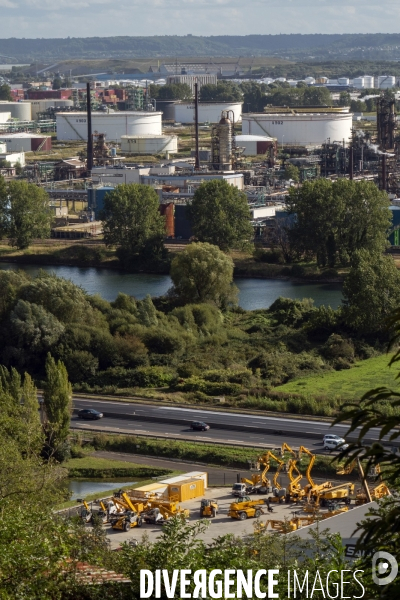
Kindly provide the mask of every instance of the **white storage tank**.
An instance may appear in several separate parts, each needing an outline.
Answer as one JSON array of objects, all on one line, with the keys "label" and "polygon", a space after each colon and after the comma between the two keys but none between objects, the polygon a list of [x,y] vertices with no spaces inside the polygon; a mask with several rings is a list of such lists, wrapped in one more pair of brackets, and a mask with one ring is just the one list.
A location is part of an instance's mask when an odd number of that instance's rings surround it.
[{"label": "white storage tank", "polygon": [[32,119],[31,104],[28,102],[14,102],[0,101],[0,112],[10,112],[12,118],[17,119],[23,121],[31,121]]},{"label": "white storage tank", "polygon": [[364,80],[364,87],[367,89],[374,89],[375,87],[375,77],[373,76],[369,76],[365,75],[363,76]]},{"label": "white storage tank", "polygon": [[0,110],[0,123],[5,123],[11,119],[11,112],[1,112]]},{"label": "white storage tank", "polygon": [[383,75],[378,77],[378,88],[381,89],[389,89],[395,87],[395,77],[393,76],[387,76]]},{"label": "white storage tank", "polygon": [[121,151],[125,153],[148,155],[170,153],[177,153],[178,149],[178,137],[174,135],[163,135],[135,136],[123,135],[121,138]]},{"label": "white storage tank", "polygon": [[[199,123],[219,123],[223,111],[233,111],[234,119],[234,123],[241,121],[242,115],[242,103],[238,102],[206,102],[199,102]],[[195,117],[195,108],[194,103],[186,102],[179,102],[174,105],[174,118],[175,122],[189,124],[193,124]],[[228,113],[228,118],[232,121],[231,113]]]},{"label": "white storage tank", "polygon": [[363,89],[366,87],[365,84],[365,78],[363,77],[357,77],[353,79],[353,87],[357,89]]},{"label": "white storage tank", "polygon": [[235,138],[237,148],[244,148],[243,155],[248,156],[264,155],[269,149],[275,145],[276,141],[275,139],[270,137],[258,135],[237,135]]},{"label": "white storage tank", "polygon": [[22,132],[5,134],[0,132],[0,141],[6,144],[7,150],[9,152],[20,152],[43,151],[50,151],[52,146],[51,143],[51,136],[47,136],[42,134],[37,134],[29,132]]},{"label": "white storage tank", "polygon": [[256,114],[251,113],[243,115],[242,126],[242,133],[248,135],[258,135],[276,138],[279,143],[309,146],[321,145],[329,139],[333,141],[347,141],[351,138],[352,120],[352,114],[347,112],[333,113],[300,113],[292,114],[284,113],[268,114],[264,113]]},{"label": "white storage tank", "polygon": [[[138,135],[162,135],[161,112],[126,111],[124,112],[112,112],[108,113],[100,112],[92,112],[92,131],[106,134],[106,140],[120,142],[123,135],[133,136]],[[57,139],[63,141],[87,140],[87,112],[61,112],[56,114],[57,135]]]},{"label": "white storage tank", "polygon": [[60,107],[61,108],[72,107],[74,104],[72,100],[56,99],[46,99],[44,100],[30,100],[32,115],[32,119],[35,120],[37,119],[39,113],[47,111],[50,108]]},{"label": "white storage tank", "polygon": [[339,85],[348,86],[350,82],[348,77],[341,77],[337,79]]}]

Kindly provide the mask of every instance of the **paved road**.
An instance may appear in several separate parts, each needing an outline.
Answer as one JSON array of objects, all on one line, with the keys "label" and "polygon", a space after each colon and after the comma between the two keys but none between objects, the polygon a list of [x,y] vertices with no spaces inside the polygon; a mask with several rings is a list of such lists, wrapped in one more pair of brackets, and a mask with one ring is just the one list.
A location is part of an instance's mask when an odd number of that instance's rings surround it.
[{"label": "paved road", "polygon": [[322,441],[316,440],[307,440],[304,436],[298,435],[289,437],[281,435],[276,435],[260,433],[252,433],[219,429],[214,427],[208,431],[204,432],[196,432],[190,429],[186,426],[153,422],[138,422],[106,417],[98,421],[84,421],[73,415],[71,420],[71,424],[74,428],[91,429],[102,429],[120,433],[128,433],[162,435],[172,439],[187,439],[199,442],[207,442],[234,443],[246,445],[251,445],[262,448],[274,446],[281,446],[284,441],[295,446],[305,445],[309,448],[319,452],[323,452]]},{"label": "paved road", "polygon": [[[173,437],[191,437],[195,440],[227,441],[262,444],[273,444],[280,445],[283,439],[290,438],[289,442],[299,445],[316,446],[321,445],[324,434],[333,433],[344,436],[349,440],[354,439],[354,435],[347,436],[348,425],[336,425],[331,428],[327,422],[293,418],[248,415],[218,411],[208,411],[202,408],[196,409],[189,409],[177,407],[136,404],[106,400],[90,400],[74,398],[74,408],[78,409],[91,407],[104,413],[105,417],[100,421],[95,422],[97,427],[111,427],[126,431],[133,431],[158,434],[167,434]],[[192,420],[202,420],[211,425],[211,429],[206,432],[193,432],[189,429],[189,425]],[[367,439],[377,439],[378,430],[372,430]],[[79,421],[74,417],[74,422]]]}]

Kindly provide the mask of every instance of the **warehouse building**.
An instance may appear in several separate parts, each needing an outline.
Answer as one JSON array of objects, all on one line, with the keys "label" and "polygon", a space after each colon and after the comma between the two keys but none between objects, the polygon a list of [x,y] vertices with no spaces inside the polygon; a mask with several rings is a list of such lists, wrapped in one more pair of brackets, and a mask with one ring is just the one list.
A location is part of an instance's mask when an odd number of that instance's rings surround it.
[{"label": "warehouse building", "polygon": [[178,75],[172,75],[167,77],[167,84],[185,84],[189,86],[193,94],[195,89],[194,87],[195,83],[198,83],[199,90],[202,85],[210,84],[215,85],[217,84],[217,74],[200,74],[196,75],[190,74],[180,74]]},{"label": "warehouse building", "polygon": [[[161,120],[162,112],[128,111],[123,112],[92,112],[92,132],[97,131],[106,135],[107,141],[121,142],[121,136],[144,136],[149,135],[156,136],[160,136],[162,132]],[[87,141],[87,112],[60,112],[56,114],[57,139],[63,141]]]}]

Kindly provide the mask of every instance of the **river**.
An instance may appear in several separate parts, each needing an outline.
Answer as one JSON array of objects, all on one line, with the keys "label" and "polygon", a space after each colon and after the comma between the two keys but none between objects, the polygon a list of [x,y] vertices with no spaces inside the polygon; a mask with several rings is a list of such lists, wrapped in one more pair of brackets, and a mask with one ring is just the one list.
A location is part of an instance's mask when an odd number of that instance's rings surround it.
[{"label": "river", "polygon": [[[113,301],[120,292],[142,299],[148,294],[152,296],[160,296],[166,293],[172,284],[169,275],[134,274],[103,268],[64,266],[39,266],[10,263],[0,263],[0,269],[21,269],[34,276],[42,269],[48,272],[52,272],[61,277],[69,279],[87,291],[90,295],[98,294],[108,301]],[[239,290],[239,305],[246,310],[251,310],[267,308],[280,296],[294,299],[312,298],[316,306],[324,304],[336,308],[340,305],[342,294],[340,284],[328,283],[298,283],[285,280],[273,279],[238,278],[234,280]]]}]

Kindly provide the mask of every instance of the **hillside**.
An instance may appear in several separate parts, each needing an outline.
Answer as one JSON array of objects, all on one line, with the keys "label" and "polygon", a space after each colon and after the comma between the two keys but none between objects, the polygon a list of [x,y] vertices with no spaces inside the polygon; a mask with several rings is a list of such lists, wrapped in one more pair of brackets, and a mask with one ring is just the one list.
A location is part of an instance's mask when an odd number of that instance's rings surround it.
[{"label": "hillside", "polygon": [[278,56],[291,59],[313,59],[324,60],[331,59],[398,60],[400,56],[400,34],[320,34],[308,35],[294,34],[290,35],[280,34],[276,35],[219,36],[204,37],[200,36],[159,36],[137,37],[123,36],[104,38],[100,37],[55,39],[21,39],[13,38],[0,40],[0,54],[12,61],[61,60],[72,58],[122,58],[172,56],[178,57],[187,56]]}]

